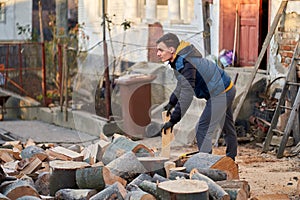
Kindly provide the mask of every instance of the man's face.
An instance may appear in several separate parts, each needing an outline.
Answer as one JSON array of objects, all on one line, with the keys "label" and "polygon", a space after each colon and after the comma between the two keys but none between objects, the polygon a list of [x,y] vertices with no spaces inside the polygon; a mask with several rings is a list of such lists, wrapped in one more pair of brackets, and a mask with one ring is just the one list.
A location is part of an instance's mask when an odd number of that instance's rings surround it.
[{"label": "man's face", "polygon": [[164,42],[161,42],[157,44],[157,55],[161,60],[162,62],[171,61],[172,63],[173,59],[173,49],[175,49],[171,47],[167,47]]}]

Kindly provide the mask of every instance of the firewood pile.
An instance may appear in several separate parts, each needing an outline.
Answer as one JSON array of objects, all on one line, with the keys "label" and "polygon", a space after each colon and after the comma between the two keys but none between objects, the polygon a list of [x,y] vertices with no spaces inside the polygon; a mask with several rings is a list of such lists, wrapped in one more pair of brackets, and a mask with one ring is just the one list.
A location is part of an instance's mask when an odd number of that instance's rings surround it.
[{"label": "firewood pile", "polygon": [[169,158],[157,156],[157,152],[142,144],[120,135],[114,135],[111,141],[102,136],[98,141],[85,147],[78,145],[66,147],[53,144],[37,144],[30,139],[23,143],[19,141],[11,141],[4,143],[0,149],[1,166],[0,171],[0,199],[72,199],[89,199],[94,200],[117,199],[121,200],[182,199],[229,199],[247,200],[250,196],[250,187],[247,181],[239,179],[238,166],[230,157],[201,153],[196,153],[189,156],[181,156],[177,158]]}]

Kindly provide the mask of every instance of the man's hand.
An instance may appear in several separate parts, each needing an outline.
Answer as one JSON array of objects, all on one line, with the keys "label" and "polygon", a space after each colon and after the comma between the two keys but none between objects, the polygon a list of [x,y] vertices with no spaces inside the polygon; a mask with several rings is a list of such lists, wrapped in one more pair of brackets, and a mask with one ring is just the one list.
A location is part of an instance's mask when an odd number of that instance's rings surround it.
[{"label": "man's hand", "polygon": [[167,111],[167,116],[170,116],[171,115],[171,111],[174,106],[168,103],[165,107],[164,105],[164,110]]},{"label": "man's hand", "polygon": [[171,122],[169,121],[165,123],[162,128],[162,132],[163,130],[165,135],[166,134],[166,130],[170,128],[171,128],[171,133],[173,130],[173,126],[175,125]]}]

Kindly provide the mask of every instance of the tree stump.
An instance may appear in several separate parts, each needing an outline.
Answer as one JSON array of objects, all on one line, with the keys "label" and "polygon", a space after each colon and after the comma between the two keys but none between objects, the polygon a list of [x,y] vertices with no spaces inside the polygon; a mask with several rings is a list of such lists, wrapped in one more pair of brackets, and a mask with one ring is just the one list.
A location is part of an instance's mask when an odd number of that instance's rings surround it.
[{"label": "tree stump", "polygon": [[207,183],[209,190],[209,195],[215,200],[230,200],[230,198],[229,194],[225,192],[223,188],[217,184],[212,180],[208,177],[204,175],[199,173],[196,168],[192,170],[190,174],[190,179],[195,180],[205,181]]},{"label": "tree stump", "polygon": [[127,192],[123,185],[118,182],[117,182],[113,184],[108,186],[108,187],[98,193],[90,198],[90,200],[108,200],[115,199],[119,199],[121,200],[126,198]]},{"label": "tree stump", "polygon": [[10,199],[16,199],[23,196],[31,196],[40,197],[38,192],[36,190],[28,181],[18,180],[12,183],[5,186],[2,190],[2,194],[9,198]]},{"label": "tree stump", "polygon": [[106,165],[112,161],[119,157],[127,152],[131,151],[137,155],[141,155],[154,156],[153,152],[148,148],[142,144],[135,142],[123,136],[122,136],[115,138],[111,144],[109,144],[104,153],[102,158],[102,162]]},{"label": "tree stump", "polygon": [[76,182],[76,170],[91,166],[87,163],[83,162],[67,161],[56,160],[54,161],[50,161],[49,166],[50,164],[50,183],[49,187],[51,196],[54,196],[56,192],[60,189],[68,188],[72,189],[76,189],[78,188]]},{"label": "tree stump", "polygon": [[203,169],[216,169],[221,170],[227,173],[227,180],[238,179],[239,179],[238,168],[238,166],[231,157],[216,155],[205,153],[200,153],[202,152],[195,154],[191,157],[184,163],[184,167],[186,167],[186,172],[190,172],[195,168],[200,170]]},{"label": "tree stump", "polygon": [[205,181],[194,180],[190,180],[182,179],[180,180],[176,180],[163,182],[158,184],[157,187],[157,192],[159,199],[164,200],[166,199],[171,200],[208,200],[209,198],[208,190],[208,186]]},{"label": "tree stump", "polygon": [[90,199],[93,195],[97,194],[97,190],[91,189],[61,189],[57,191],[55,195],[55,199],[60,200],[64,200],[68,199],[77,200]]},{"label": "tree stump", "polygon": [[123,185],[126,185],[126,181],[115,175],[111,173],[109,169],[107,167],[103,166],[96,166],[98,167],[85,168],[76,170],[76,182],[79,188],[82,189],[94,189],[98,191],[104,189],[106,185],[110,185],[118,181]]},{"label": "tree stump", "polygon": [[111,171],[112,173],[130,182],[138,176],[139,174],[147,172],[146,171],[146,170],[139,160],[137,158],[133,152],[129,151],[116,159],[112,161],[107,165],[105,166],[108,167]]}]

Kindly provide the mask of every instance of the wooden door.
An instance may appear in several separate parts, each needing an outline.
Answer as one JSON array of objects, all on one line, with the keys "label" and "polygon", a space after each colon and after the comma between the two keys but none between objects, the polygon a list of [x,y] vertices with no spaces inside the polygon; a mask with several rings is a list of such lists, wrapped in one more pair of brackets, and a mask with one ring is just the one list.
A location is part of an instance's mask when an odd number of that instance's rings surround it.
[{"label": "wooden door", "polygon": [[234,44],[234,34],[236,13],[236,7],[238,10],[239,23],[238,32],[238,39],[236,52],[237,58],[239,62],[239,66],[253,66],[255,63],[259,53],[260,45],[260,32],[261,8],[261,0],[235,0],[231,1],[221,0],[220,27],[220,50],[224,49],[233,50]]}]

